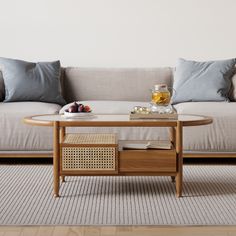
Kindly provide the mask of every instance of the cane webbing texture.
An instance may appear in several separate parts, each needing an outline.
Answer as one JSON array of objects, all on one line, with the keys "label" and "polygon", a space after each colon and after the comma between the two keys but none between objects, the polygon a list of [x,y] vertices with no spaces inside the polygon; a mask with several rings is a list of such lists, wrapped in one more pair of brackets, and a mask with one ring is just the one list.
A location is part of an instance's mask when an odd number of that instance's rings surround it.
[{"label": "cane webbing texture", "polygon": [[[81,134],[67,134],[64,141],[67,145],[66,147],[62,147],[62,170],[66,171],[71,170],[86,170],[95,171],[100,170],[104,171],[107,170],[111,171],[116,170],[116,147],[102,147],[98,145],[111,144],[116,144],[116,134]],[[83,143],[84,144],[88,145],[87,147],[82,147]],[[89,147],[90,143],[94,147]],[[71,144],[74,146],[67,146]],[[76,143],[79,146],[75,146]]]},{"label": "cane webbing texture", "polygon": [[93,171],[98,170],[115,170],[116,168],[116,148],[114,147],[63,147],[62,150],[62,170],[66,171],[67,170],[89,170]]},{"label": "cane webbing texture", "polygon": [[81,134],[67,134],[65,138],[64,143],[77,144],[116,144],[116,135],[114,134],[89,134],[83,133]]}]

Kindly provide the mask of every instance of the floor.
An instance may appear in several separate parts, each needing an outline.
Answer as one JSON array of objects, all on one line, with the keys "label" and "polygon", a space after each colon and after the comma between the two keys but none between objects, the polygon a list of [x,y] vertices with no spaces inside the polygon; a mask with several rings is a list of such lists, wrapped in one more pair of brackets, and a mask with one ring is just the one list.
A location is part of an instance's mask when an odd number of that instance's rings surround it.
[{"label": "floor", "polygon": [[[204,226],[192,227],[183,227],[173,226],[169,227],[161,226],[163,227],[149,226],[124,226],[112,227],[108,226],[100,227],[93,226],[87,227],[79,226],[81,227],[61,226],[50,227],[48,226],[34,226],[16,227],[0,226],[0,236],[78,236],[144,236],[200,236],[236,236],[236,226],[219,226],[213,227],[209,226],[205,227]],[[224,159],[226,158],[222,159],[185,159],[184,163],[187,164],[219,164],[219,165],[223,164],[236,165],[236,160],[233,158]],[[0,159],[0,164],[51,164],[52,162],[50,159],[36,160],[33,161],[28,159],[23,160],[17,159],[9,161],[9,159]]]},{"label": "floor", "polygon": [[156,227],[152,226],[128,227],[68,227],[61,226],[53,227],[39,227],[0,227],[0,236],[78,236],[139,236],[191,236],[236,236],[236,227],[227,226],[223,227]]}]

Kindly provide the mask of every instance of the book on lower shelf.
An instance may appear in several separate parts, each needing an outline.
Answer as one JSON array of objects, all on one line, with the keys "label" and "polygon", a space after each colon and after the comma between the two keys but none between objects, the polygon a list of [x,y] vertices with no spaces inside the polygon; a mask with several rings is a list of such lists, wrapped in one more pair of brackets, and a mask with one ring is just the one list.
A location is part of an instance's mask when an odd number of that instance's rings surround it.
[{"label": "book on lower shelf", "polygon": [[168,150],[172,148],[172,145],[170,141],[162,140],[158,140],[160,141],[127,141],[122,145],[122,149],[137,149],[141,150],[154,149],[161,149]]}]

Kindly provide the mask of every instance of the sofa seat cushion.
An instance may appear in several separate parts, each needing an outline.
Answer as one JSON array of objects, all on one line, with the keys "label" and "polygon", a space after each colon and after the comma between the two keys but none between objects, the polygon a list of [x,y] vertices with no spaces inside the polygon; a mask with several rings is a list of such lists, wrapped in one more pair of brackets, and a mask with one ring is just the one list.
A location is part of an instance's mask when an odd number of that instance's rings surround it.
[{"label": "sofa seat cushion", "polygon": [[[236,152],[236,123],[235,119],[236,113],[236,103],[218,102],[193,102],[189,103],[182,103],[175,106],[179,114],[195,114],[213,116],[214,120],[213,124],[205,126],[191,127],[184,128],[184,151],[199,152]],[[40,127],[23,124],[22,120],[25,116],[29,116],[39,114],[50,114],[59,112],[59,110],[63,111],[59,105],[39,102],[17,102],[13,103],[0,103],[0,125],[1,131],[0,148],[0,152],[9,151],[52,151],[52,128],[48,127]],[[90,128],[85,127],[81,128],[68,128],[68,132],[99,133],[117,133],[119,139],[124,140],[128,140],[163,139],[167,138],[166,128],[129,127],[94,127]],[[94,101],[83,101],[82,103],[89,104],[96,113],[128,113],[133,106],[138,105],[148,105],[148,103],[132,102]]]},{"label": "sofa seat cushion", "polygon": [[[210,116],[214,117],[214,123],[206,126],[188,127],[184,128],[184,152],[236,152],[236,143],[233,141],[236,140],[236,123],[235,119],[236,113],[236,103],[220,102],[191,102],[189,103],[182,103],[175,106],[179,114],[194,114]],[[119,139],[124,140],[131,140],[164,139],[168,138],[167,128],[128,127],[100,127],[93,127],[91,128],[69,128],[68,132],[81,132],[85,133],[89,132],[100,133],[112,132],[117,133]],[[133,106],[138,105],[147,106],[149,103],[106,101],[81,101],[81,103],[90,105],[95,113],[129,113]],[[63,113],[65,107],[59,112]]]},{"label": "sofa seat cushion", "polygon": [[215,116],[235,116],[236,114],[236,102],[188,102],[184,103],[181,103],[174,106],[180,115],[181,114],[193,114]]},{"label": "sofa seat cushion", "polygon": [[189,102],[187,103],[181,103],[175,106],[176,109],[179,114],[193,114],[204,115],[213,117],[213,124],[207,125],[206,126],[188,127],[184,128],[184,151],[211,152],[236,152],[236,118],[236,102]]},{"label": "sofa seat cushion", "polygon": [[0,152],[9,151],[39,151],[52,150],[52,128],[48,127],[41,127],[24,124],[22,120],[26,116],[30,116],[40,114],[49,114],[58,113],[61,107],[57,104],[38,102],[13,102],[9,103],[0,103],[0,128],[1,132],[0,147]]}]

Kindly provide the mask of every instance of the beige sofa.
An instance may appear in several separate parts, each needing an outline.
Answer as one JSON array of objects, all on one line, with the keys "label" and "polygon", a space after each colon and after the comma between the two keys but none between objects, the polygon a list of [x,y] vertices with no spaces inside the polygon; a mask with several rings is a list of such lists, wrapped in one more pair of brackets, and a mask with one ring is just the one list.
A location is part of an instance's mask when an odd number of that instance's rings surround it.
[{"label": "beige sofa", "polygon": [[[161,83],[167,83],[170,87],[173,82],[173,72],[171,68],[156,68],[148,69],[142,68],[136,69],[80,68],[64,68],[62,75],[62,88],[64,97],[68,103],[75,101],[81,101],[91,106],[94,113],[127,113],[136,105],[147,105],[150,100],[150,89],[154,84]],[[214,118],[214,124],[201,127],[192,127],[184,128],[184,157],[236,157],[236,102],[194,102],[189,103],[179,103],[175,107],[179,114],[195,114],[208,115]],[[62,107],[56,104],[37,102],[22,102],[6,103],[0,102],[0,128],[1,132],[0,145],[0,157],[45,157],[52,156],[52,129],[48,127],[39,127],[27,125],[22,122],[23,117],[38,114],[47,114],[63,112]],[[114,128],[73,128],[72,132],[113,132],[117,133],[120,139],[163,139],[167,138],[166,128]]]}]

